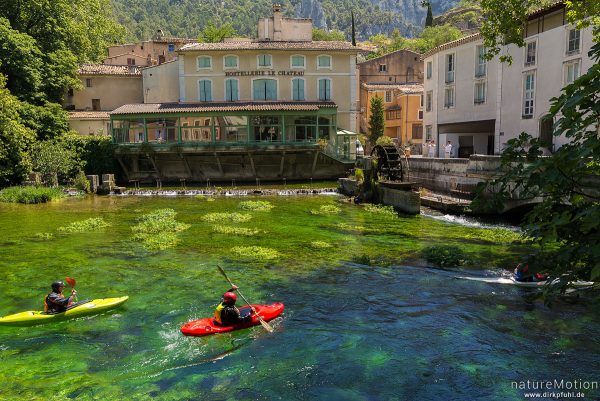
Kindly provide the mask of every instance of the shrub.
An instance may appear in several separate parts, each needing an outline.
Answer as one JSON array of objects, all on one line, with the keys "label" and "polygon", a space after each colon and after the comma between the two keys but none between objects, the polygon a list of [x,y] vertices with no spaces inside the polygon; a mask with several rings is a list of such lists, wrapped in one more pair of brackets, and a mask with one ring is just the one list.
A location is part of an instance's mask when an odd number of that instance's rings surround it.
[{"label": "shrub", "polygon": [[394,145],[392,138],[391,138],[387,136],[382,136],[377,139],[375,144],[378,145],[385,146],[389,146]]},{"label": "shrub", "polygon": [[79,171],[79,173],[73,178],[72,183],[74,187],[83,191],[86,193],[90,193],[91,192],[91,188],[90,183],[85,174],[83,171]]},{"label": "shrub", "polygon": [[71,223],[70,225],[61,227],[58,228],[58,232],[65,233],[76,233],[91,232],[100,230],[110,226],[110,224],[105,221],[101,218],[90,218],[85,220],[77,222]]},{"label": "shrub", "polygon": [[203,216],[202,219],[203,221],[211,223],[217,223],[221,222],[226,221],[237,223],[247,222],[252,219],[252,215],[245,213],[241,213],[233,212],[231,213],[210,213]]},{"label": "shrub", "polygon": [[250,211],[269,211],[274,207],[270,202],[266,201],[244,201],[240,203],[238,207],[243,210]]},{"label": "shrub", "polygon": [[38,186],[28,186],[26,187],[12,187],[6,188],[0,191],[0,201],[10,203],[15,203],[34,204],[43,203],[62,198],[66,195],[58,188],[54,188]]},{"label": "shrub", "polygon": [[354,172],[354,176],[355,178],[359,183],[364,181],[364,172],[362,169],[358,168],[356,168]]},{"label": "shrub", "polygon": [[467,264],[468,260],[467,256],[463,250],[457,246],[445,245],[440,245],[438,246],[432,246],[423,249],[421,254],[431,264],[442,267],[461,266]]}]

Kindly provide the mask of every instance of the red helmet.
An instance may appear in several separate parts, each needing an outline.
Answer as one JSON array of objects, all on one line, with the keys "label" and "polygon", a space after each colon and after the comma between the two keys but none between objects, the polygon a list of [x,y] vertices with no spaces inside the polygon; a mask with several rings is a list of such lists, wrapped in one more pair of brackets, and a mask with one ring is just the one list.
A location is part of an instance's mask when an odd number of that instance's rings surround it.
[{"label": "red helmet", "polygon": [[235,303],[237,299],[237,297],[235,293],[231,292],[226,292],[223,296],[223,298],[224,302],[228,302]]}]

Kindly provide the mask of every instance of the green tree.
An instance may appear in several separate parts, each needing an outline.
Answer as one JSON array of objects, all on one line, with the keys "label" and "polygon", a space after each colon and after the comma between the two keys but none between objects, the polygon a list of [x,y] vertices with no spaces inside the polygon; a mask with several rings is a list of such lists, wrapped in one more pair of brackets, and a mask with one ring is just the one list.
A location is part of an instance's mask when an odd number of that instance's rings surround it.
[{"label": "green tree", "polygon": [[369,140],[372,145],[375,145],[378,139],[379,138],[384,135],[385,124],[384,115],[384,105],[383,98],[376,96],[371,99],[370,106],[369,131]]},{"label": "green tree", "polygon": [[[595,62],[586,73],[564,88],[560,96],[552,100],[550,112],[554,121],[554,135],[566,137],[569,142],[558,149],[549,157],[542,157],[541,149],[548,145],[524,132],[517,138],[509,141],[502,157],[503,174],[496,179],[479,185],[474,206],[482,209],[499,207],[516,193],[520,198],[541,199],[527,215],[522,226],[526,235],[532,238],[540,245],[539,249],[532,257],[535,262],[535,267],[551,271],[561,279],[562,289],[570,281],[577,278],[597,280],[600,276],[600,142],[599,132],[600,110],[600,26],[598,16],[600,5],[596,2],[575,5],[567,1],[569,21],[580,26],[592,25],[595,43],[589,54]],[[487,15],[499,12],[490,22],[486,22],[485,42],[496,55],[501,46],[508,43],[523,44],[522,39],[517,33],[522,31],[523,18],[508,18],[511,13],[526,11],[533,3],[529,3],[523,8],[511,0],[507,3],[483,0],[482,5]]]},{"label": "green tree", "polygon": [[345,36],[343,32],[335,30],[328,31],[318,28],[314,27],[312,32],[313,40],[316,41],[346,41]]},{"label": "green tree", "polygon": [[21,104],[17,98],[11,95],[10,91],[5,88],[6,78],[0,73],[0,186],[10,185],[19,183],[26,178],[31,169],[31,161],[28,149],[35,139],[35,133],[30,129],[23,125],[19,113]]},{"label": "green tree", "polygon": [[217,43],[222,41],[226,38],[236,36],[236,31],[230,23],[216,23],[211,20],[204,27],[200,33],[198,39],[199,42],[212,43]]},{"label": "green tree", "polygon": [[427,7],[427,14],[425,22],[425,27],[429,27],[433,26],[433,18],[432,11],[431,2],[426,0],[421,2],[422,7]]},{"label": "green tree", "polygon": [[47,183],[54,185],[61,183],[66,183],[77,175],[82,170],[83,164],[74,150],[61,141],[53,140],[48,140],[44,141],[39,141],[33,144],[31,148],[31,154],[33,170],[42,174],[43,179]]}]

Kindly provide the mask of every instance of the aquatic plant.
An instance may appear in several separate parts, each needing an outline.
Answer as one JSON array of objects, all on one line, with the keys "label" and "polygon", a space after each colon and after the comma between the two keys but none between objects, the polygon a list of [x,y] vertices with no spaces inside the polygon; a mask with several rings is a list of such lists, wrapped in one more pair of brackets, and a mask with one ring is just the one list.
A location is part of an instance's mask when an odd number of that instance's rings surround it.
[{"label": "aquatic plant", "polygon": [[130,228],[134,231],[133,239],[143,243],[147,250],[163,250],[175,246],[179,241],[176,234],[187,229],[192,225],[184,223],[181,223],[175,220],[176,212],[172,209],[160,209],[138,218],[138,224]]},{"label": "aquatic plant", "polygon": [[361,232],[366,231],[366,227],[359,225],[353,225],[346,223],[338,223],[332,226],[334,227],[334,228],[342,231],[351,232]]},{"label": "aquatic plant", "polygon": [[260,260],[274,260],[280,258],[281,254],[277,251],[271,248],[256,246],[239,246],[237,247],[233,247],[230,251],[234,254],[240,257],[249,259]]},{"label": "aquatic plant", "polygon": [[379,205],[375,204],[365,204],[364,207],[365,211],[369,212],[370,213],[377,214],[389,217],[398,217],[398,215],[392,206]]},{"label": "aquatic plant", "polygon": [[481,229],[476,232],[470,232],[465,234],[464,237],[470,239],[490,242],[496,244],[509,244],[513,243],[528,240],[521,233],[507,229],[501,228],[495,229]]},{"label": "aquatic plant", "polygon": [[197,195],[196,194],[195,199],[210,202],[215,201],[215,198],[211,196],[201,195]]},{"label": "aquatic plant", "polygon": [[332,246],[332,245],[324,241],[314,241],[312,242],[311,242],[310,246],[315,249],[324,249],[331,248]]},{"label": "aquatic plant", "polygon": [[91,218],[84,220],[72,223],[67,226],[60,227],[56,230],[61,233],[80,233],[97,231],[105,228],[111,225],[102,218],[98,217],[96,218]]},{"label": "aquatic plant", "polygon": [[44,203],[65,197],[65,194],[58,188],[54,188],[39,186],[27,186],[23,187],[11,187],[0,190],[0,202],[12,203],[35,204]]},{"label": "aquatic plant", "polygon": [[42,240],[51,240],[55,237],[54,236],[52,233],[43,232],[45,233],[40,232],[35,234],[35,238]]},{"label": "aquatic plant", "polygon": [[323,205],[318,209],[313,209],[309,212],[313,215],[333,215],[338,214],[342,211],[341,210],[340,208],[334,205]]},{"label": "aquatic plant", "polygon": [[212,223],[216,223],[226,221],[237,223],[247,222],[252,219],[252,215],[245,213],[239,213],[235,212],[227,213],[221,212],[221,213],[218,212],[214,213],[209,213],[203,216],[201,219],[206,222]]},{"label": "aquatic plant", "polygon": [[250,211],[269,211],[274,207],[271,202],[265,201],[241,201],[238,207],[243,210]]},{"label": "aquatic plant", "polygon": [[265,232],[259,229],[251,228],[240,227],[226,226],[218,226],[216,225],[212,227],[213,232],[222,234],[233,235],[250,236],[254,236],[260,234]]},{"label": "aquatic plant", "polygon": [[438,245],[424,248],[421,252],[421,255],[430,263],[437,266],[442,267],[461,266],[469,263],[469,259],[463,250],[457,246],[447,245]]}]

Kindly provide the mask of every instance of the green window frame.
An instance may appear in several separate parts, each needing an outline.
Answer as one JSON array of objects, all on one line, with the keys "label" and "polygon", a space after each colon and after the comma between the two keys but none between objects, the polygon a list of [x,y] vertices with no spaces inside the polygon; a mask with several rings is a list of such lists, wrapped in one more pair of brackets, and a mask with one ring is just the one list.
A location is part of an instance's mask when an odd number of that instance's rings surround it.
[{"label": "green window frame", "polygon": [[208,69],[212,68],[212,57],[208,56],[198,56],[197,59],[197,69]]}]

